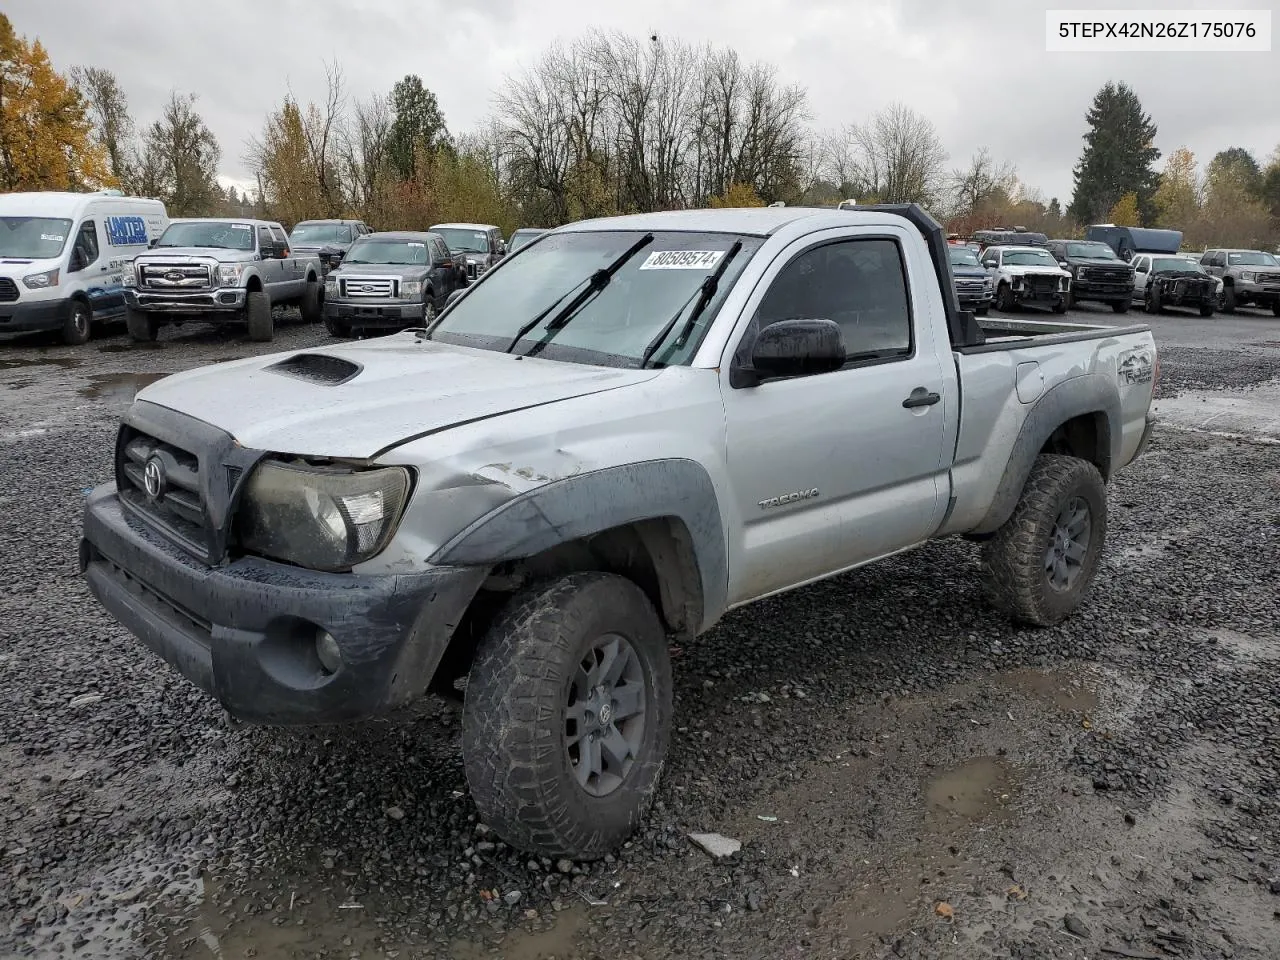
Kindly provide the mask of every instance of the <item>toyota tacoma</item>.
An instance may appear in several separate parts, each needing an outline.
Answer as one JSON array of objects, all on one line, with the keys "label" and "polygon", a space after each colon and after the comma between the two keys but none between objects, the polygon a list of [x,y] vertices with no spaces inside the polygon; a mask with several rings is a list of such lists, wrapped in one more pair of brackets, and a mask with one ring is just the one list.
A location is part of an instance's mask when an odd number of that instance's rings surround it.
[{"label": "toyota tacoma", "polygon": [[87,497],[79,562],[93,594],[144,644],[241,720],[269,724],[332,723],[383,714],[432,690],[462,696],[462,766],[480,816],[513,846],[547,857],[599,858],[624,842],[652,804],[674,723],[670,642],[689,644],[737,608],[944,537],[976,540],[986,593],[996,608],[1029,625],[1056,625],[1087,601],[1108,537],[1107,483],[1145,447],[1158,365],[1151,328],[977,319],[958,308],[943,232],[918,206],[835,209],[766,208],[652,213],[568,224],[486,273],[424,330],[234,361],[173,375],[141,391],[125,416],[115,444],[115,477]]}]

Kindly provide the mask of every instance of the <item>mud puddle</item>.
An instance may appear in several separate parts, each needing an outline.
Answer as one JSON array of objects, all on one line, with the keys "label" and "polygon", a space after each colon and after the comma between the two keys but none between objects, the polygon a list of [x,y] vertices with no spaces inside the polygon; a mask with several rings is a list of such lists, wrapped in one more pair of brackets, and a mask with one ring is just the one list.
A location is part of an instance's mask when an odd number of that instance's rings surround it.
[{"label": "mud puddle", "polygon": [[87,378],[90,383],[77,391],[81,396],[91,399],[115,399],[130,402],[138,392],[168,375],[164,373],[117,373],[111,374],[93,375]]},{"label": "mud puddle", "polygon": [[963,762],[932,779],[924,791],[931,818],[946,823],[979,820],[993,813],[1006,810],[1013,793],[1013,778],[1007,764],[995,757],[978,757]]},{"label": "mud puddle", "polygon": [[1270,381],[1247,391],[1186,391],[1173,398],[1155,400],[1152,411],[1163,421],[1172,426],[1202,431],[1280,439],[1280,381]]},{"label": "mud puddle", "polygon": [[1032,698],[1053,703],[1060,711],[1070,713],[1089,714],[1096,710],[1098,703],[1098,694],[1079,678],[1058,673],[1027,669],[1000,674],[1001,682],[1019,692]]},{"label": "mud puddle", "polygon": [[0,357],[0,370],[23,369],[44,366],[51,366],[66,369],[76,368],[82,365],[83,361],[74,357],[48,356],[41,356],[33,358],[7,357]]},{"label": "mud puddle", "polygon": [[576,946],[577,935],[586,923],[585,913],[576,907],[560,912],[546,927],[547,920],[531,920],[528,927],[511,930],[501,937],[484,943],[456,939],[450,946],[450,956],[455,960],[480,960],[484,958],[500,957],[504,960],[566,960],[583,955]]}]

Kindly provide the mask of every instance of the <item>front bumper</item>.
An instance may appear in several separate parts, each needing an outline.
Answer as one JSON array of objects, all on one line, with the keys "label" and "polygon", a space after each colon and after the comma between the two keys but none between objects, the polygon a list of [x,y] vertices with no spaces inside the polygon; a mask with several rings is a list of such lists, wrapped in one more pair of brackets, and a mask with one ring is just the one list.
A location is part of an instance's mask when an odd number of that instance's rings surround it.
[{"label": "front bumper", "polygon": [[1238,301],[1268,306],[1275,302],[1280,300],[1280,284],[1269,283],[1263,284],[1252,282],[1247,283],[1236,279],[1234,286],[1236,295]]},{"label": "front bumper", "polygon": [[70,300],[66,299],[53,300],[0,303],[0,333],[19,333],[45,331],[60,328],[66,320],[69,312]]},{"label": "front bumper", "polygon": [[967,308],[989,306],[993,304],[994,300],[994,292],[989,289],[980,293],[972,292],[965,292],[957,291],[956,294],[959,305],[963,308]]},{"label": "front bumper", "polygon": [[192,293],[154,292],[134,287],[125,288],[125,302],[131,308],[146,313],[209,314],[238,312],[245,307],[245,290],[237,288],[222,289]]},{"label": "front bumper", "polygon": [[[382,714],[421,695],[466,609],[488,572],[480,568],[442,567],[416,574],[373,576],[321,573],[247,556],[213,568],[199,562],[122,507],[113,483],[96,488],[86,503],[79,566],[93,594],[112,615],[160,657],[240,720],[271,724],[308,724],[346,721]],[[313,648],[317,629],[331,633],[342,651],[342,666],[331,675],[323,670]]]},{"label": "front bumper", "polygon": [[423,322],[425,314],[425,305],[421,302],[395,302],[382,304],[355,303],[347,301],[335,301],[326,299],[324,303],[324,318],[339,320],[352,325],[403,325],[414,322]]},{"label": "front bumper", "polygon": [[1070,290],[1075,300],[1082,301],[1121,302],[1127,302],[1133,297],[1133,287],[1132,282],[1112,281],[1072,280]]}]

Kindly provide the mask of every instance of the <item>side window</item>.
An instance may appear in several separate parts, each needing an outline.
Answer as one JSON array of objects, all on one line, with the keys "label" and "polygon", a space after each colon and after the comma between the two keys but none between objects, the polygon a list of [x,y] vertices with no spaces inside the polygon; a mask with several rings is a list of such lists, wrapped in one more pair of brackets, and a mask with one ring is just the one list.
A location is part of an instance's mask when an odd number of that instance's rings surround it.
[{"label": "side window", "polygon": [[1143,273],[1148,272],[1148,261],[1146,257],[1137,257],[1134,262],[1134,268],[1136,272]]},{"label": "side window", "polygon": [[82,224],[76,238],[73,250],[73,261],[75,270],[81,270],[96,262],[99,255],[99,247],[95,220],[86,220]]},{"label": "side window", "polygon": [[807,250],[788,263],[775,278],[756,313],[753,331],[784,319],[829,319],[840,325],[846,354],[851,360],[872,358],[868,355],[909,355],[912,347],[911,313],[904,266],[898,245],[893,240],[869,238],[834,242]]},{"label": "side window", "polygon": [[432,247],[433,257],[437,264],[447,261],[451,259],[449,251],[441,239],[437,238],[432,238]]},{"label": "side window", "polygon": [[988,248],[983,254],[982,258],[984,265],[996,267],[1000,267],[1000,252],[998,248]]},{"label": "side window", "polygon": [[282,228],[272,225],[269,229],[274,242],[279,249],[283,250],[288,248],[288,239]]},{"label": "side window", "polygon": [[274,243],[269,228],[264,225],[260,225],[257,229],[258,236],[259,250],[264,256],[269,254]]}]

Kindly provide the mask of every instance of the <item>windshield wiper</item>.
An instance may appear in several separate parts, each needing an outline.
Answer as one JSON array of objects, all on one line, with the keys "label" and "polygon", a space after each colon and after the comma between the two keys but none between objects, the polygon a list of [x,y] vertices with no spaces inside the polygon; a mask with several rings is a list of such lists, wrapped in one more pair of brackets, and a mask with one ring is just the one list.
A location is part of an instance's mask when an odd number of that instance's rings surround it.
[{"label": "windshield wiper", "polygon": [[[697,320],[715,294],[720,280],[732,259],[741,249],[743,245],[739,239],[730,247],[714,271],[706,277],[694,294],[697,298],[697,302],[674,344],[674,349],[679,349],[684,346],[692,332]],[[693,297],[692,295],[675,313],[655,337],[646,347],[640,359],[640,367],[645,368],[672,330]]]},{"label": "windshield wiper", "polygon": [[[654,240],[654,234],[648,233],[617,257],[607,266],[594,272],[586,281],[587,285],[547,322],[546,335],[531,348],[525,356],[537,355],[552,339],[557,332],[569,323],[575,313],[592,297],[605,288],[615,274],[638,252]],[[511,352],[523,337],[538,325],[545,316],[569,295],[572,289],[531,321],[522,326],[506,352]],[[573,289],[583,285],[580,281]]]}]

